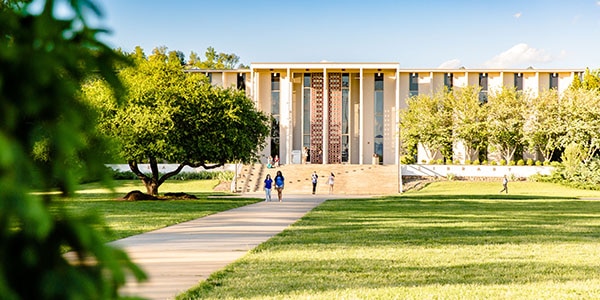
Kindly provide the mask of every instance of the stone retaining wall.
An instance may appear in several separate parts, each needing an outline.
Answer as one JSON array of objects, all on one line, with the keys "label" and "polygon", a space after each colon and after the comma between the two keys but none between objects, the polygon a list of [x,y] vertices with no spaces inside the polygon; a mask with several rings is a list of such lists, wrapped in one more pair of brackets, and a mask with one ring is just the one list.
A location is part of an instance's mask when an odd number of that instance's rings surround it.
[{"label": "stone retaining wall", "polygon": [[548,166],[501,166],[479,165],[402,165],[402,177],[422,177],[431,178],[446,177],[450,176],[456,179],[477,179],[482,180],[485,178],[497,178],[506,175],[512,178],[527,178],[535,174],[550,175],[554,167]]}]

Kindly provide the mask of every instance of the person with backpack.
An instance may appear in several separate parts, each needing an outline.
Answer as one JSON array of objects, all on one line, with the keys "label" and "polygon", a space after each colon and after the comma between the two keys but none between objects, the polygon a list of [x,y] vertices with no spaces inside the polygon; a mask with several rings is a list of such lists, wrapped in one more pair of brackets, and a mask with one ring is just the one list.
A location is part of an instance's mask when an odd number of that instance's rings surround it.
[{"label": "person with backpack", "polygon": [[282,202],[282,192],[284,188],[285,180],[283,176],[281,171],[277,171],[276,175],[274,179],[275,185],[275,189],[276,189],[278,194],[278,198],[279,202]]}]

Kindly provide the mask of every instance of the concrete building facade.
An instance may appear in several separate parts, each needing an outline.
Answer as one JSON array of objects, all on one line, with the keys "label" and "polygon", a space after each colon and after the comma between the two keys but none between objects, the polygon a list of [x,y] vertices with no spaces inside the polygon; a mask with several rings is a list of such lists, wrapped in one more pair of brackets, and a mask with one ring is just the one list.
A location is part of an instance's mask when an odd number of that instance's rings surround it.
[{"label": "concrete building facade", "polygon": [[412,96],[425,93],[432,94],[445,88],[459,88],[473,85],[481,87],[480,100],[487,101],[488,94],[504,86],[530,92],[532,96],[537,96],[541,91],[554,88],[561,92],[567,89],[575,77],[583,75],[584,69],[463,69],[402,69],[398,63],[342,63],[321,62],[317,63],[252,63],[250,69],[236,70],[191,70],[205,73],[214,85],[244,89],[258,109],[272,116],[272,136],[263,152],[264,161],[269,156],[278,156],[282,164],[297,163],[304,147],[308,148],[310,162],[314,164],[336,164],[340,163],[357,164],[399,164],[399,110],[407,107],[406,100]]}]

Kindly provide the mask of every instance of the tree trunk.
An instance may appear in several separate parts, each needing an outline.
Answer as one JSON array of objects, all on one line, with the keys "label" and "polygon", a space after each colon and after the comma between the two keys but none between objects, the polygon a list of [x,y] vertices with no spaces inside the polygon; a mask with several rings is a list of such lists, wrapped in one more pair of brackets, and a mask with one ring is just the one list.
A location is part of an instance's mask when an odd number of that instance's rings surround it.
[{"label": "tree trunk", "polygon": [[145,186],[148,194],[155,196],[158,196],[158,188],[159,186],[157,182],[151,179],[146,181],[144,181]]},{"label": "tree trunk", "polygon": [[133,173],[137,175],[140,180],[142,181],[146,188],[148,194],[155,196],[158,196],[158,189],[161,183],[158,177],[158,170],[157,163],[155,158],[150,157],[149,159],[152,172],[152,177],[147,176],[139,170],[138,166],[137,161],[132,160],[128,162],[129,166]]}]

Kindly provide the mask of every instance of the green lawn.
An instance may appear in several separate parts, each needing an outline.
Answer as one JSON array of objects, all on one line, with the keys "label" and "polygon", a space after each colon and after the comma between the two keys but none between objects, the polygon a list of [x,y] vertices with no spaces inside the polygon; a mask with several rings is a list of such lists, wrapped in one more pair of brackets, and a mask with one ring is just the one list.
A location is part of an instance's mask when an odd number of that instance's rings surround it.
[{"label": "green lawn", "polygon": [[509,183],[510,195],[498,194],[500,183],[440,182],[431,184],[422,190],[397,197],[327,201],[285,231],[261,245],[243,258],[212,275],[209,279],[178,299],[592,299],[600,297],[600,199],[600,192],[576,190],[548,183],[513,182]]},{"label": "green lawn", "polygon": [[119,199],[132,190],[146,191],[140,181],[133,180],[129,181],[116,181],[114,191],[102,187],[97,183],[82,185],[74,197],[55,201],[59,204],[76,213],[99,213],[104,219],[109,229],[107,236],[108,241],[114,240],[161,228],[219,212],[257,202],[260,199],[254,199],[238,197],[214,197],[218,196],[228,196],[230,193],[213,192],[213,188],[218,184],[218,180],[167,181],[159,189],[161,194],[168,192],[184,192],[195,195],[200,199],[194,200],[170,200],[148,201],[124,201]]}]

